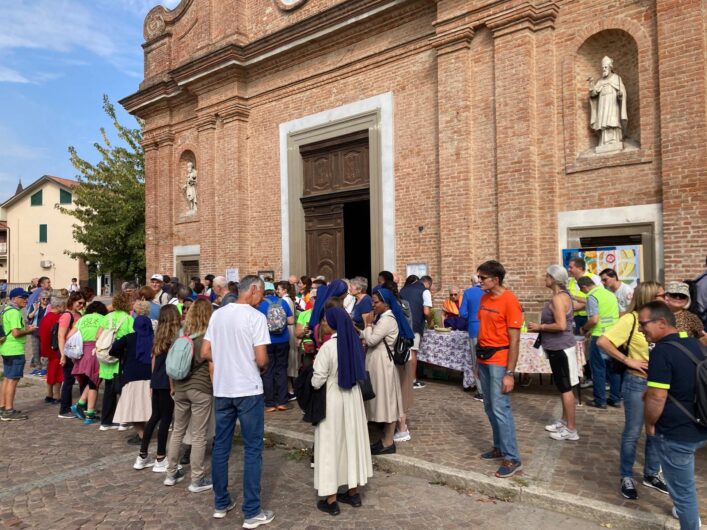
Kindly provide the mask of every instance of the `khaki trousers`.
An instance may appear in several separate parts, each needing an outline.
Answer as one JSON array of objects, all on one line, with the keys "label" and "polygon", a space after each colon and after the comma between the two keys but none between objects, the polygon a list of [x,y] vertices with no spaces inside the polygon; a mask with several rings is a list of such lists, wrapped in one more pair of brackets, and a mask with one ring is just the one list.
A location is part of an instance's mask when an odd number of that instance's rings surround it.
[{"label": "khaki trousers", "polygon": [[174,396],[175,405],[174,416],[174,426],[168,449],[168,466],[167,473],[171,476],[176,475],[182,441],[191,421],[191,436],[192,440],[191,459],[191,481],[196,482],[205,476],[204,461],[207,435],[211,422],[213,399],[212,395],[196,390],[188,390],[186,391],[177,391]]}]

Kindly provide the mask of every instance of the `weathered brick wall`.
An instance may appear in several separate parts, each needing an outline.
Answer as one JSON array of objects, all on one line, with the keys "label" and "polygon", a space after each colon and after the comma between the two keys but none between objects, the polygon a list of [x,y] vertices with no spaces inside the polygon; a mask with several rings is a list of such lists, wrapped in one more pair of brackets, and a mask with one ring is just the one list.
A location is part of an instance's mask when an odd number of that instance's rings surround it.
[{"label": "weathered brick wall", "polygon": [[[202,273],[238,266],[242,274],[262,269],[282,270],[279,124],[385,92],[393,92],[397,270],[404,274],[406,262],[427,262],[440,298],[451,284],[467,285],[470,273],[485,259],[500,258],[509,270],[509,284],[532,310],[547,296],[542,280],[547,265],[558,260],[557,212],[662,203],[664,220],[665,280],[689,277],[702,271],[707,237],[707,210],[704,198],[706,158],[705,29],[707,9],[700,0],[665,2],[626,1],[556,2],[417,0],[243,68],[229,67],[185,83],[179,95],[135,111],[146,119],[147,270],[172,271],[173,246],[201,244]],[[147,89],[172,69],[235,42],[246,45],[282,30],[295,31],[333,6],[352,7],[346,0],[309,1],[301,8],[285,13],[269,0],[250,0],[244,4],[236,1],[195,0],[171,27],[173,36],[148,44],[149,77],[141,88]],[[629,93],[629,135],[640,142],[640,148],[601,158],[580,156],[593,142],[588,126],[587,75],[599,76],[602,55],[611,55]],[[180,222],[179,159],[185,149],[194,150],[199,171],[200,210],[194,222]]]}]

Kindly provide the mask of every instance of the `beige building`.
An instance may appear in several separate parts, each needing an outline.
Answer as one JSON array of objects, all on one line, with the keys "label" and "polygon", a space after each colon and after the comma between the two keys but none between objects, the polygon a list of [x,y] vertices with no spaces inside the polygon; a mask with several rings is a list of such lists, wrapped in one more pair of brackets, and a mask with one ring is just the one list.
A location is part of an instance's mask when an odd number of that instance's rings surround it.
[{"label": "beige building", "polygon": [[0,279],[7,278],[9,283],[28,283],[34,277],[48,276],[54,288],[66,288],[70,283],[72,278],[76,277],[81,281],[87,280],[87,270],[82,260],[72,259],[65,251],[78,251],[80,246],[73,238],[72,225],[76,222],[75,218],[61,213],[57,206],[73,208],[73,191],[76,181],[45,175],[0,205]]}]

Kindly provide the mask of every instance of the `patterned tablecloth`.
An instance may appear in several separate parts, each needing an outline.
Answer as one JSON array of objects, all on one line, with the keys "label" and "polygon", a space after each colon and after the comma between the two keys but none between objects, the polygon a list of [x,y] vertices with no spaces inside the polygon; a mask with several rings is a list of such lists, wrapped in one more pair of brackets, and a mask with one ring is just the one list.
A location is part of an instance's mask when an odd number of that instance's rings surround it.
[{"label": "patterned tablecloth", "polygon": [[[460,371],[464,373],[463,384],[466,389],[475,385],[475,380],[468,334],[462,331],[440,332],[432,330],[426,330],[423,336],[418,354],[418,360],[446,368]],[[538,334],[532,333],[521,333],[519,359],[516,366],[516,373],[530,373],[551,374],[551,368],[548,360],[542,348],[536,350],[533,346]],[[582,374],[582,368],[586,363],[583,338],[577,337],[576,353],[577,357],[578,373]]]},{"label": "patterned tablecloth", "polygon": [[[551,374],[551,368],[548,360],[542,348],[534,349],[533,345],[537,337],[537,333],[521,333],[519,359],[516,366],[516,372],[523,373],[530,373]],[[584,341],[583,337],[577,337],[577,343],[576,348],[578,372],[581,375],[583,371],[583,367],[586,363],[584,348]]]},{"label": "patterned tablecloth", "polygon": [[475,386],[475,381],[468,333],[464,331],[439,332],[432,330],[426,330],[422,338],[418,355],[418,360],[446,368],[460,371],[464,373],[463,386],[467,388]]}]

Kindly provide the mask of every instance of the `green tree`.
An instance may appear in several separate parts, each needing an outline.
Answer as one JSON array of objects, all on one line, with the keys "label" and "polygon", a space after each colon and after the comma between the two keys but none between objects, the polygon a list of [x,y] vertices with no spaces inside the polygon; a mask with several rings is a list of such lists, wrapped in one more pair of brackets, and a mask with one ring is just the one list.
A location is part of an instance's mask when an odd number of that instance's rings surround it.
[{"label": "green tree", "polygon": [[121,144],[116,146],[109,139],[104,128],[100,129],[103,142],[93,144],[102,159],[95,165],[80,157],[73,146],[69,147],[71,162],[80,174],[78,178],[79,184],[73,188],[73,208],[59,207],[62,212],[73,216],[80,222],[73,225],[74,239],[86,248],[81,252],[69,252],[72,258],[81,258],[93,263],[100,263],[100,269],[122,278],[145,277],[145,243],[144,154],[141,144],[142,128],[130,129],[118,123],[114,107],[105,94],[102,107],[111,120]]}]

